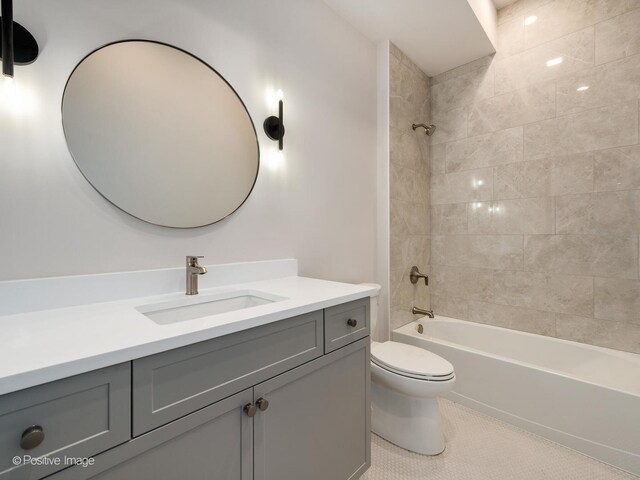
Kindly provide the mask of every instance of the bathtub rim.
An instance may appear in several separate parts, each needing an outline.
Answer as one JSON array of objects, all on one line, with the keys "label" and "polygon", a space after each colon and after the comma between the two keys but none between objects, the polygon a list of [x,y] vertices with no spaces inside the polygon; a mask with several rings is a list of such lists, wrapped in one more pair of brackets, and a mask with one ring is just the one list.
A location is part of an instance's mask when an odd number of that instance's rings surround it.
[{"label": "bathtub rim", "polygon": [[617,392],[640,398],[640,389],[634,391],[600,383],[564,372],[528,362],[470,347],[424,334],[419,333],[410,327],[422,323],[425,328],[429,322],[438,321],[457,324],[471,324],[492,330],[505,331],[510,333],[527,337],[541,337],[546,340],[557,342],[588,350],[595,351],[637,363],[640,369],[640,354],[612,349],[533,333],[476,322],[438,315],[433,318],[421,317],[392,331],[392,338],[394,333],[408,335],[442,344],[449,347],[463,349],[480,355],[530,368],[541,370],[546,373],[586,383],[595,386],[610,389]]}]

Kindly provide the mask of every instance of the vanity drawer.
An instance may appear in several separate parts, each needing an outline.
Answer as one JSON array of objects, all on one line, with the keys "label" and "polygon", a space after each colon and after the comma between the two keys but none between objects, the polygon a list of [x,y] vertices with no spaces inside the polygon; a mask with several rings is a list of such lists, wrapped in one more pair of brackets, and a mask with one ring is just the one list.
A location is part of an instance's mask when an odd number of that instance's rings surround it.
[{"label": "vanity drawer", "polygon": [[[125,363],[5,395],[0,397],[0,479],[38,479],[66,467],[65,458],[90,457],[127,441],[130,437],[130,363]],[[38,445],[28,449],[21,448],[31,439],[37,445],[38,432],[25,435],[32,426],[41,427],[45,437]],[[23,464],[26,455],[36,458],[46,456],[41,465]],[[20,460],[16,466],[13,461],[17,456]]]},{"label": "vanity drawer", "polygon": [[367,296],[366,298],[357,300],[325,309],[325,353],[331,352],[348,344],[365,337],[370,334],[370,300]]},{"label": "vanity drawer", "polygon": [[323,354],[323,312],[318,311],[169,351],[133,361],[133,435],[137,436],[174,420],[320,356]]}]

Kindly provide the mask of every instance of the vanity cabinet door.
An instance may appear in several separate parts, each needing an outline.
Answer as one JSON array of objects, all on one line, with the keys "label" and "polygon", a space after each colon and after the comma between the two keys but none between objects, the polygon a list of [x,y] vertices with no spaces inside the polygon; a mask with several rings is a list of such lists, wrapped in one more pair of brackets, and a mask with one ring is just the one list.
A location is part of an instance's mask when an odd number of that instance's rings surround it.
[{"label": "vanity cabinet door", "polygon": [[267,409],[258,412],[254,418],[254,462],[255,480],[345,480],[358,478],[370,466],[369,342],[369,338],[361,340],[254,387],[254,401],[259,407],[261,398],[268,401]]},{"label": "vanity cabinet door", "polygon": [[133,435],[137,436],[188,414],[323,355],[323,311],[317,311],[150,356],[133,361]]},{"label": "vanity cabinet door", "polygon": [[130,440],[131,423],[130,406],[131,389],[130,362],[117,365],[63,379],[0,396],[0,480],[29,480],[42,478],[68,466],[70,459],[95,455]]},{"label": "vanity cabinet door", "polygon": [[95,457],[95,464],[87,467],[75,466],[54,475],[50,480],[118,480],[251,480],[253,476],[253,420],[244,413],[244,406],[253,402],[253,390],[249,389],[134,439],[127,443]]}]

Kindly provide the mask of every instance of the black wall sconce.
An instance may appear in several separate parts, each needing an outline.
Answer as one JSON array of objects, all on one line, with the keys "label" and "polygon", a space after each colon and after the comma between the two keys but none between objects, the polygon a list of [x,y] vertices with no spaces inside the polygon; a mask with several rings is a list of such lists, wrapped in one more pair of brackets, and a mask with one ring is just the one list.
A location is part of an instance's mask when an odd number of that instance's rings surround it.
[{"label": "black wall sconce", "polygon": [[283,150],[283,138],[285,134],[285,128],[283,122],[283,101],[281,98],[279,101],[279,113],[278,117],[274,116],[271,116],[266,119],[263,124],[264,131],[269,138],[279,143],[279,150]]},{"label": "black wall sconce", "polygon": [[4,76],[13,77],[14,73],[14,64],[19,65],[26,65],[34,62],[38,56],[39,50],[37,42],[28,30],[21,25],[13,21],[13,0],[1,0],[0,21],[1,34],[0,38],[2,66],[2,72]]}]

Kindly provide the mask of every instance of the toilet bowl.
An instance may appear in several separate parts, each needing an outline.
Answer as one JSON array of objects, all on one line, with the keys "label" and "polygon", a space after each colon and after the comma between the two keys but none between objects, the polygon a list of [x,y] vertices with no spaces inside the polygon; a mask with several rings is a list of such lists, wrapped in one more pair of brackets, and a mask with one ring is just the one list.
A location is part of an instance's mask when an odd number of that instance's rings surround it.
[{"label": "toilet bowl", "polygon": [[450,391],[455,383],[455,375],[453,367],[448,361],[426,350],[410,345],[393,342],[378,343],[373,341],[371,349],[372,408],[372,431],[383,438],[401,447],[414,452],[427,455],[438,455],[444,451],[445,443],[437,397]]},{"label": "toilet bowl", "polygon": [[[371,347],[371,365],[372,431],[388,441],[407,450],[426,455],[438,455],[444,451],[445,443],[437,397],[450,391],[455,383],[454,367],[448,361],[433,353],[412,345],[389,341],[382,343],[373,341]],[[372,332],[376,332],[378,310],[377,305],[377,295],[371,297],[371,320]]]}]

